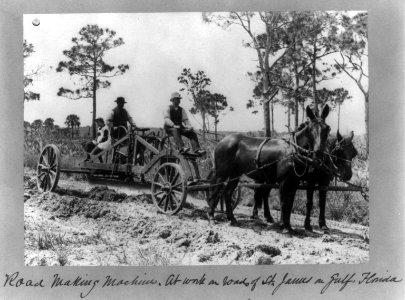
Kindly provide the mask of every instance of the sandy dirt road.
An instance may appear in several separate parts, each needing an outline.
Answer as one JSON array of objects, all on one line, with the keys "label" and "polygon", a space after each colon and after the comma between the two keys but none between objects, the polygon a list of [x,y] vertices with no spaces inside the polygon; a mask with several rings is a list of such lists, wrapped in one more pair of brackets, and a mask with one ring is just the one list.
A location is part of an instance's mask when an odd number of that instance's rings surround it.
[{"label": "sandy dirt road", "polygon": [[[147,187],[127,187],[111,184],[108,187],[99,182],[91,183],[66,178],[61,180],[56,191],[41,194],[37,191],[34,172],[26,172],[24,178],[25,264],[30,266],[41,265],[97,266],[114,265],[246,265],[269,264],[327,264],[366,263],[369,258],[368,227],[341,222],[327,221],[331,230],[329,234],[325,234],[317,229],[317,220],[313,219],[314,233],[307,233],[303,228],[304,216],[292,215],[291,222],[298,234],[293,236],[280,234],[276,226],[259,220],[251,220],[251,208],[240,205],[235,210],[235,215],[241,225],[237,227],[231,227],[223,214],[217,213],[216,224],[207,222],[207,202],[189,196],[185,206],[175,217],[159,214],[153,204]],[[271,211],[276,220],[279,216],[279,211]]]}]

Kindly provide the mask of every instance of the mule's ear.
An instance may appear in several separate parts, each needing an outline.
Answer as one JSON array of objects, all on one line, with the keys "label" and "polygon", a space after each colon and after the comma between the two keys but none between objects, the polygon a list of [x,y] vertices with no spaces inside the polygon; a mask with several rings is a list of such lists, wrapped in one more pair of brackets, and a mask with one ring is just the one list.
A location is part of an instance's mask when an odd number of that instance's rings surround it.
[{"label": "mule's ear", "polygon": [[309,105],[306,107],[306,113],[310,120],[312,120],[316,119],[316,118],[312,110]]},{"label": "mule's ear", "polygon": [[325,119],[328,115],[330,110],[330,108],[328,104],[326,104],[323,109],[321,115],[321,117],[324,121]]},{"label": "mule's ear", "polygon": [[354,133],[352,130],[349,137],[350,141],[352,141],[354,137]]},{"label": "mule's ear", "polygon": [[338,129],[337,133],[337,137],[338,141],[341,141],[343,138],[340,133]]}]

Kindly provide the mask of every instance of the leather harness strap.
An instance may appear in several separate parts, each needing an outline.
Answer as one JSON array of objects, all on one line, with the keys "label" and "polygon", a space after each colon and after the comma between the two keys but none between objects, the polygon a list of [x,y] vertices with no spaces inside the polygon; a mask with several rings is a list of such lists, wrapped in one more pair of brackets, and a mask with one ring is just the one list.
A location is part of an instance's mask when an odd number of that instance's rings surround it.
[{"label": "leather harness strap", "polygon": [[260,164],[260,156],[262,149],[264,146],[271,138],[267,138],[263,140],[259,146],[257,151],[255,161],[257,170],[258,169],[261,167]]}]

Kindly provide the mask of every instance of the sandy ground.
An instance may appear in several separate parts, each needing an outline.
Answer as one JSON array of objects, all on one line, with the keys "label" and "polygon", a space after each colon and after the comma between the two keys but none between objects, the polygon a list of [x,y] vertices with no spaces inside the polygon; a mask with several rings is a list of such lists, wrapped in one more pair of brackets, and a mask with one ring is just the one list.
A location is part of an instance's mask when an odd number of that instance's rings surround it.
[{"label": "sandy ground", "polygon": [[[35,174],[27,171],[24,176],[25,264],[29,266],[40,266],[67,265],[71,266],[140,265],[246,265],[269,264],[327,264],[366,263],[369,258],[368,227],[340,222],[327,221],[331,230],[328,235],[318,230],[316,219],[311,220],[315,231],[311,234],[303,229],[304,216],[292,215],[291,224],[298,231],[295,236],[285,235],[278,232],[277,226],[258,220],[251,220],[251,208],[240,205],[234,211],[240,225],[236,227],[231,227],[223,214],[217,213],[216,224],[209,223],[207,217],[208,206],[205,201],[189,196],[184,208],[175,216],[168,216],[158,213],[152,202],[148,188],[109,185],[109,188],[101,183],[91,183],[66,178],[59,181],[58,189],[54,192],[39,193],[36,187]],[[272,211],[273,217],[277,220],[280,212]]]}]

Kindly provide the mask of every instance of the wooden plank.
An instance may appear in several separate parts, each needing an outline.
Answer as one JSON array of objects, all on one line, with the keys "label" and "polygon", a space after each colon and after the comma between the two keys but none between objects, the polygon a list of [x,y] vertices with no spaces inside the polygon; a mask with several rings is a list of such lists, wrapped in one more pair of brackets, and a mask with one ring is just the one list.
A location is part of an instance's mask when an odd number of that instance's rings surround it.
[{"label": "wooden plank", "polygon": [[[327,189],[327,191],[342,191],[359,192],[363,191],[361,187],[347,186],[330,186],[326,187],[322,186],[316,186],[315,185],[314,190],[318,190]],[[253,189],[256,188],[273,188],[278,189],[280,185],[276,184],[264,184],[246,183],[242,183],[237,186],[240,187],[245,187]],[[197,190],[204,190],[208,189],[213,185],[207,184],[197,184],[195,185],[191,185],[186,188],[190,191]],[[300,185],[302,186],[298,186],[298,190],[307,190],[308,186],[306,185]]]},{"label": "wooden plank", "polygon": [[[314,190],[322,190],[326,189],[328,191],[346,191],[361,192],[362,188],[361,187],[349,186],[327,186],[329,187],[321,186],[316,186],[315,185]],[[276,184],[259,184],[251,183],[253,184],[247,183],[243,183],[238,185],[242,187],[255,188],[261,188],[259,187],[266,188],[274,188],[278,189],[280,185]],[[296,189],[301,190],[307,190],[309,186],[305,185],[301,185]]]},{"label": "wooden plank", "polygon": [[155,154],[159,154],[159,150],[155,148],[145,140],[141,137],[138,135],[135,136],[135,140],[136,140],[142,144],[149,150]]},{"label": "wooden plank", "polygon": [[81,173],[88,174],[89,172],[89,170],[75,169],[61,169],[60,172],[65,173]]},{"label": "wooden plank", "polygon": [[189,185],[187,188],[188,191],[205,190],[209,189],[212,186],[208,184],[199,184],[197,185]]},{"label": "wooden plank", "polygon": [[125,164],[113,164],[101,163],[83,162],[80,166],[82,169],[95,170],[116,171],[122,172],[126,172],[127,170],[127,165]]}]

